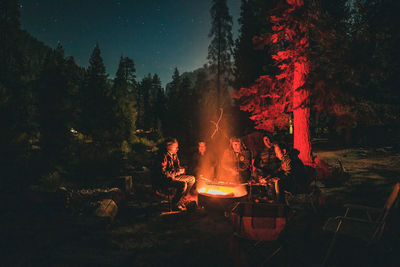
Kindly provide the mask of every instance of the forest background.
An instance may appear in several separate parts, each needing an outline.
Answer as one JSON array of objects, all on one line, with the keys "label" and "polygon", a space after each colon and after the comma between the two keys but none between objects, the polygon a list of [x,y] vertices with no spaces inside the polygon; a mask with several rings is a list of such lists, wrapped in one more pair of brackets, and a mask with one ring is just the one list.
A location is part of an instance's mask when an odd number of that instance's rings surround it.
[{"label": "forest background", "polygon": [[[1,190],[20,190],[36,184],[52,190],[64,184],[92,183],[94,179],[103,179],[132,173],[150,167],[152,156],[165,137],[172,136],[178,139],[182,148],[183,159],[188,158],[198,140],[210,138],[213,128],[212,122],[218,119],[218,108],[224,106],[224,116],[235,119],[235,124],[230,128],[226,125],[221,129],[232,135],[244,136],[254,132],[254,125],[247,113],[240,110],[240,103],[230,97],[232,89],[249,88],[261,75],[277,73],[277,67],[271,57],[274,52],[268,45],[257,49],[253,42],[254,36],[267,36],[273,32],[269,18],[280,1],[244,0],[241,6],[239,37],[233,41],[231,31],[232,19],[224,1],[212,1],[211,21],[225,21],[223,32],[215,30],[215,22],[210,30],[209,64],[192,72],[174,71],[171,81],[163,88],[158,74],[150,74],[137,81],[134,59],[122,56],[114,79],[109,78],[101,54],[101,44],[96,44],[86,68],[78,66],[73,58],[65,55],[61,43],[53,50],[21,28],[19,4],[14,0],[1,1],[0,16],[0,120],[1,124],[0,143]],[[319,105],[311,107],[310,128],[313,139],[326,138],[333,143],[362,146],[398,144],[399,128],[399,39],[399,17],[392,11],[399,7],[398,1],[384,1],[314,0],[308,13],[315,23],[309,46],[312,69],[307,86],[323,90],[324,97],[312,100]],[[289,127],[282,129],[273,129],[273,135],[290,141]],[[215,54],[214,41],[219,38],[227,43],[223,53]],[[215,68],[220,58],[224,59],[220,77],[216,75]],[[332,99],[343,104],[339,107],[331,104]],[[337,91],[346,91],[346,96],[340,95]]]}]

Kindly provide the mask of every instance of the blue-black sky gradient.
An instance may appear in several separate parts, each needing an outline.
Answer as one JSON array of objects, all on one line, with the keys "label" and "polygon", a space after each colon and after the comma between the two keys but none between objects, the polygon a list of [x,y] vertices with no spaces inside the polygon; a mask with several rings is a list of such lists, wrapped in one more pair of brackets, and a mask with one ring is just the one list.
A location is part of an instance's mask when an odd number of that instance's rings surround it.
[{"label": "blue-black sky gradient", "polygon": [[[156,73],[160,76],[163,86],[170,82],[174,68],[178,66],[179,72],[191,71],[204,65],[207,61],[208,46],[210,42],[208,35],[211,25],[210,11],[211,0],[123,0],[119,1],[105,0],[44,0],[40,1],[20,0],[22,28],[47,45],[54,48],[59,42],[63,45],[66,55],[73,56],[78,65],[87,67],[90,55],[96,43],[99,43],[107,72],[112,78],[115,74],[121,55],[132,58],[135,62],[138,82],[149,73]],[[240,13],[240,0],[227,0],[230,12],[233,19],[233,34],[236,39],[238,26],[237,20]]]}]

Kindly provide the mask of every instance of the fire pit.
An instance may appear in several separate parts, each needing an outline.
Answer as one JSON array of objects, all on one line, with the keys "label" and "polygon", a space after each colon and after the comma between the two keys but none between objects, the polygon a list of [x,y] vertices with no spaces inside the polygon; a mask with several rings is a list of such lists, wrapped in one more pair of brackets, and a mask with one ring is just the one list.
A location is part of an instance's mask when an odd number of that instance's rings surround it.
[{"label": "fire pit", "polygon": [[205,208],[215,210],[230,210],[233,206],[233,204],[242,200],[247,197],[247,191],[244,185],[240,184],[224,183],[219,182],[215,183],[203,183],[197,188],[198,194],[198,205]]}]

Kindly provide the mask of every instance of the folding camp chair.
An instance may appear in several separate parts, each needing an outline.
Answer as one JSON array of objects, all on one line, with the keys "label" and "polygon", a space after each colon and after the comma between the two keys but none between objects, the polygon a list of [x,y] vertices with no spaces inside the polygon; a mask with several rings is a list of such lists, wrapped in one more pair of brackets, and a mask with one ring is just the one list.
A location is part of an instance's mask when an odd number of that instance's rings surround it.
[{"label": "folding camp chair", "polygon": [[231,219],[235,232],[232,241],[232,247],[237,249],[232,251],[236,259],[240,258],[240,262],[236,262],[237,265],[259,265],[263,266],[280,252],[285,249],[283,245],[282,234],[290,217],[288,207],[282,204],[257,203],[247,202],[239,202],[232,210],[231,215]]},{"label": "folding camp chair", "polygon": [[153,182],[152,185],[153,192],[154,194],[157,198],[161,205],[167,205],[167,211],[160,212],[162,216],[163,215],[179,213],[179,211],[173,211],[172,202],[173,197],[176,193],[176,189],[172,187],[170,187],[164,186],[166,187],[161,186],[157,183]]},{"label": "folding camp chair", "polygon": [[[344,216],[332,217],[328,219],[323,228],[324,231],[334,232],[334,234],[323,262],[324,266],[332,252],[338,235],[344,235],[352,238],[356,238],[362,241],[368,245],[381,239],[386,223],[387,218],[393,206],[398,199],[400,188],[400,183],[396,183],[383,208],[377,208],[359,205],[349,204],[345,204],[346,210]],[[350,213],[354,213],[355,210],[362,213],[363,217],[351,217]]]}]

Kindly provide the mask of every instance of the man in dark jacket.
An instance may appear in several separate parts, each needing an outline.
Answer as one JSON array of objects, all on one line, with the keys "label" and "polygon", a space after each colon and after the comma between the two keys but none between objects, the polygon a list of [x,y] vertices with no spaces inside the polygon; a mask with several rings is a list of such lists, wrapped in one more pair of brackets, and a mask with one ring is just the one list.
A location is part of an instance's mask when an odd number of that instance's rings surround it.
[{"label": "man in dark jacket", "polygon": [[280,165],[280,161],[276,156],[274,148],[274,144],[270,141],[269,137],[265,134],[263,136],[263,140],[264,146],[263,150],[256,156],[254,164],[256,171],[257,176],[265,177],[270,176],[272,176],[278,172]]},{"label": "man in dark jacket", "polygon": [[176,188],[176,193],[172,200],[172,204],[174,205],[175,209],[179,209],[181,210],[185,209],[183,201],[183,197],[190,191],[192,187],[195,182],[195,177],[190,175],[185,175],[185,168],[182,168],[177,154],[179,148],[178,141],[174,138],[172,138],[167,140],[165,145],[166,151],[160,154],[157,164],[156,168],[158,172],[159,181],[156,181],[157,187],[162,188],[167,188],[171,187]]},{"label": "man in dark jacket", "polygon": [[282,193],[281,195],[280,192],[287,191],[294,193],[304,190],[304,188],[307,184],[308,180],[304,165],[298,157],[293,154],[289,154],[286,147],[282,144],[276,144],[274,148],[277,157],[281,162],[281,166],[279,171],[275,180],[275,187],[277,198],[282,197]]}]

